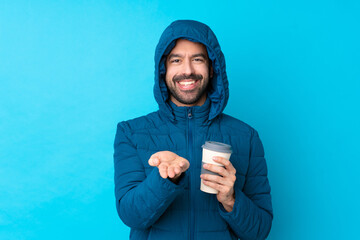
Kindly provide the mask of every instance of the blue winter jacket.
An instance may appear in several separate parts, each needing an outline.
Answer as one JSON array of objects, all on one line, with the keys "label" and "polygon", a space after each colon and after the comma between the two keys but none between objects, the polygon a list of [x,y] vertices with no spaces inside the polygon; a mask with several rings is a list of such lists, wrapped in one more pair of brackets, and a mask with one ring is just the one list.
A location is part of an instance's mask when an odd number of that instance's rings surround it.
[{"label": "blue winter jacket", "polygon": [[[155,79],[154,94],[159,106],[159,110],[142,117],[118,123],[114,146],[115,185],[116,205],[118,214],[123,222],[131,228],[130,239],[182,240],[189,239],[223,240],[232,239],[265,239],[270,230],[273,217],[269,183],[263,147],[258,134],[253,128],[241,121],[222,113],[227,103],[229,94],[224,57],[214,33],[205,25],[196,21],[183,20],[173,22],[163,33],[157,46],[155,56]],[[168,93],[164,80],[165,69],[164,60],[175,44],[177,38],[182,38],[201,43],[205,45],[214,70],[214,74],[206,102],[203,106],[187,107],[178,107],[168,100]],[[200,192],[200,179],[202,152],[202,146],[206,141],[215,141],[230,144],[233,150],[230,160],[236,169],[235,202],[232,212],[227,212],[217,200],[216,195]],[[190,166],[177,185],[169,180],[161,178],[157,168],[149,166],[148,161],[152,154],[166,150],[171,151],[189,160]]]}]

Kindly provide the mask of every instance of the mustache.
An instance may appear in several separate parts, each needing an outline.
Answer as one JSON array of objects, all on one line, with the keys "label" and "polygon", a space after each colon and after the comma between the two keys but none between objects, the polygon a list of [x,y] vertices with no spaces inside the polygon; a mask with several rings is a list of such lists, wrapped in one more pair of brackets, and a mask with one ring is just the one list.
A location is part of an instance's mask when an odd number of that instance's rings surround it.
[{"label": "mustache", "polygon": [[203,79],[203,76],[200,74],[192,74],[186,75],[188,74],[185,74],[181,75],[176,75],[173,77],[173,81],[177,81],[175,82],[187,79],[191,79],[197,81],[195,80],[199,80]]}]

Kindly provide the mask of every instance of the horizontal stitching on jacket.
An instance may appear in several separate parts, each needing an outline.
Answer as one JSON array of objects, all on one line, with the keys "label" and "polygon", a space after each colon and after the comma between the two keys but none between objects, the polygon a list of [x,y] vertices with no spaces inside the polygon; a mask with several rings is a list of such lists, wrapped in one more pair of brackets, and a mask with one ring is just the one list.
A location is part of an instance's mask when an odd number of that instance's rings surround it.
[{"label": "horizontal stitching on jacket", "polygon": [[[169,232],[183,232],[183,230],[170,230],[164,229],[157,227],[153,226],[150,228],[153,228],[160,231]],[[197,231],[201,233],[210,232],[227,232],[230,230],[228,229],[223,229],[225,230],[221,230],[205,231]]]},{"label": "horizontal stitching on jacket", "polygon": [[227,232],[230,230],[228,229],[223,229],[225,230],[220,230],[206,231],[197,231],[199,232],[203,232],[201,233],[206,232]]},{"label": "horizontal stitching on jacket", "polygon": [[173,230],[168,230],[164,229],[154,226],[150,227],[153,228],[157,230],[168,232],[183,232],[183,230],[177,230],[179,231]]},{"label": "horizontal stitching on jacket", "polygon": [[250,131],[248,130],[237,129],[230,125],[229,126],[223,125],[222,124],[221,128],[230,128],[233,133],[234,129],[237,133],[238,132],[246,133],[246,135],[251,135]]},{"label": "horizontal stitching on jacket", "polygon": [[[157,149],[143,148],[138,147],[135,149],[140,150],[156,151],[156,152],[160,151],[157,147]],[[172,149],[172,151],[179,151],[184,150],[184,148],[182,149]]]},{"label": "horizontal stitching on jacket", "polygon": [[165,134],[158,133],[142,132],[133,132],[130,134],[137,135],[149,135],[164,136],[169,136],[175,133],[179,133],[183,134],[183,132],[179,131],[180,132],[163,133]]}]

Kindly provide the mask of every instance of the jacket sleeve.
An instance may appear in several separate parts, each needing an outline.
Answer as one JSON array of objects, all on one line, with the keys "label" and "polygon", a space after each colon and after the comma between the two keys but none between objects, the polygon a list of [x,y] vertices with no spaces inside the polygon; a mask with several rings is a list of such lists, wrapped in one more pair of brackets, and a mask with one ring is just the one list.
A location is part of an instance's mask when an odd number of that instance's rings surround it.
[{"label": "jacket sleeve", "polygon": [[251,140],[251,144],[249,166],[243,189],[235,188],[235,201],[233,209],[230,213],[226,211],[220,203],[219,206],[219,210],[222,217],[227,221],[231,228],[238,238],[247,240],[250,239],[265,239],[268,235],[271,228],[273,216],[269,182],[267,176],[267,168],[265,159],[263,146],[257,132],[254,130]]},{"label": "jacket sleeve", "polygon": [[179,183],[175,184],[168,180],[161,178],[156,167],[146,176],[144,167],[138,155],[136,148],[129,139],[126,133],[129,131],[125,122],[118,124],[114,145],[114,164],[115,172],[114,176],[115,186],[116,208],[119,216],[124,223],[130,227],[135,228],[146,229],[155,223],[176,197],[179,194],[184,190],[187,177],[183,176]]}]

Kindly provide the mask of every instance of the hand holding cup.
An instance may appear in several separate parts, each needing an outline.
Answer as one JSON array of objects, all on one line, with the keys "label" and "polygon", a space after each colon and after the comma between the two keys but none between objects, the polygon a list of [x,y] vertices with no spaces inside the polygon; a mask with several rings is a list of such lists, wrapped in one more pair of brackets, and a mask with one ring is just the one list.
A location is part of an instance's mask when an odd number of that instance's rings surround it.
[{"label": "hand holding cup", "polygon": [[235,201],[234,189],[234,185],[236,180],[236,170],[228,159],[221,157],[213,157],[213,160],[217,163],[223,164],[222,166],[211,164],[203,164],[203,168],[214,173],[217,173],[217,175],[211,174],[203,174],[200,176],[202,180],[202,184],[207,187],[212,189],[217,192],[217,200],[222,203],[225,209],[229,212],[231,211]]},{"label": "hand holding cup", "polygon": [[218,201],[222,203],[226,211],[231,212],[235,201],[234,186],[236,179],[236,170],[233,166],[229,160],[232,152],[231,146],[223,143],[215,142],[211,141],[207,141],[203,146],[203,154],[201,174],[201,185],[200,189],[204,192],[212,194],[217,194]]}]

